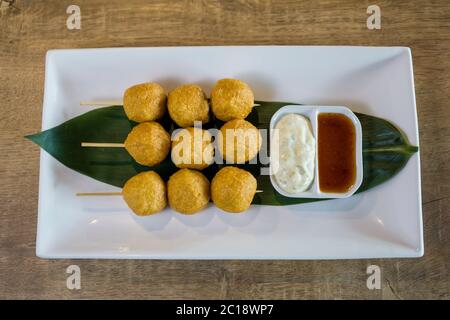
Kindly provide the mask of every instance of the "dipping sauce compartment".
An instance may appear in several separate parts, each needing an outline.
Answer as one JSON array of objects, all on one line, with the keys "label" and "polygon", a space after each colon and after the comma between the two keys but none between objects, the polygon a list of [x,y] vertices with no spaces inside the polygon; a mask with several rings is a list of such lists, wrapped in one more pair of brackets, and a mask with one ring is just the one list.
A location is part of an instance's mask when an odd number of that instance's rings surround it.
[{"label": "dipping sauce compartment", "polygon": [[319,190],[323,192],[334,193],[346,193],[354,185],[356,178],[356,145],[355,141],[356,137],[356,131],[353,122],[346,116],[339,113],[319,113],[317,117],[317,151]]},{"label": "dipping sauce compartment", "polygon": [[[363,174],[362,149],[362,131],[360,121],[348,107],[336,106],[294,105],[290,105],[279,109],[272,117],[270,124],[271,168],[271,182],[274,188],[281,194],[288,197],[303,198],[343,198],[351,196],[358,189],[362,182]],[[272,164],[276,163],[272,150],[274,131],[278,121],[288,114],[297,114],[303,116],[309,120],[315,140],[315,176],[309,188],[303,192],[291,193],[283,189],[279,184],[273,173]],[[340,131],[333,134],[333,130]],[[320,133],[320,123],[322,128]]]}]

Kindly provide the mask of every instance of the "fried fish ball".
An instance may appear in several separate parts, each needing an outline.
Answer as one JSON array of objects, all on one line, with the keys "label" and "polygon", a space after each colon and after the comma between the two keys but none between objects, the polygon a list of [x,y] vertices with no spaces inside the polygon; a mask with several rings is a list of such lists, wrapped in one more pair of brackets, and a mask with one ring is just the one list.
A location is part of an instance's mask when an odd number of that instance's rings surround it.
[{"label": "fried fish ball", "polygon": [[164,115],[166,108],[166,95],[162,86],[156,83],[141,83],[128,88],[124,93],[123,102],[124,111],[129,119],[138,122],[142,122],[158,120]]},{"label": "fried fish ball", "polygon": [[136,215],[143,216],[154,214],[163,210],[167,205],[166,185],[160,176],[155,171],[148,171],[146,172],[142,172],[134,176],[127,181],[123,187],[122,194],[125,201],[130,208]]},{"label": "fried fish ball", "polygon": [[236,213],[242,212],[248,209],[256,192],[257,184],[256,180],[251,173],[245,170],[230,166],[227,166],[218,171],[211,183],[211,198],[214,204],[219,208],[227,212]]},{"label": "fried fish ball", "polygon": [[202,170],[214,162],[214,148],[211,135],[207,130],[203,130],[199,128],[190,127],[180,130],[173,138],[171,156],[172,162],[179,168],[188,168]]},{"label": "fried fish ball", "polygon": [[170,177],[167,184],[168,192],[168,198],[169,206],[176,211],[185,214],[193,214],[203,209],[208,205],[210,197],[210,184],[207,178],[203,174],[198,171],[189,169],[181,169]]},{"label": "fried fish ball", "polygon": [[181,127],[187,127],[194,126],[194,121],[199,121],[206,124],[209,120],[209,105],[203,90],[198,85],[188,84],[179,87],[170,92],[168,98],[168,109],[171,119]]},{"label": "fried fish ball", "polygon": [[244,163],[254,158],[258,153],[261,147],[262,138],[258,129],[248,121],[240,119],[235,119],[227,122],[221,127],[219,136],[218,137],[218,147],[224,159],[229,163]]},{"label": "fried fish ball", "polygon": [[169,152],[171,143],[170,136],[160,124],[156,122],[144,122],[134,127],[128,135],[125,141],[125,148],[135,160],[137,162],[142,165],[153,166],[160,163],[165,159]]},{"label": "fried fish ball", "polygon": [[254,103],[254,95],[250,87],[245,83],[236,79],[222,79],[217,82],[211,92],[211,100],[212,110],[217,119],[224,121],[228,121],[234,119],[244,119],[251,113]]}]

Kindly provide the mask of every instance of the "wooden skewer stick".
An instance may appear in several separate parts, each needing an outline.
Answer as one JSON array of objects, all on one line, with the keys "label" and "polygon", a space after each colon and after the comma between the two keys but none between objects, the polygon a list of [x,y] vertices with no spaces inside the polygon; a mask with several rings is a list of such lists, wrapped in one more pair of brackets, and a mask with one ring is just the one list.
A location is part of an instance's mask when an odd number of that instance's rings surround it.
[{"label": "wooden skewer stick", "polygon": [[[123,194],[120,192],[94,192],[92,193],[76,193],[76,196],[118,196]],[[256,190],[256,193],[260,193],[264,191],[262,190]]]},{"label": "wooden skewer stick", "polygon": [[[80,102],[80,106],[108,106],[119,105],[123,105],[123,101],[119,100],[106,100],[104,101],[82,101]],[[256,107],[260,106],[260,104],[255,104],[252,106]]]},{"label": "wooden skewer stick", "polygon": [[119,105],[123,105],[123,101],[121,100],[105,100],[103,101],[84,101],[80,102],[80,106],[108,106]]},{"label": "wooden skewer stick", "polygon": [[105,143],[87,142],[82,142],[81,145],[83,147],[109,147],[122,148],[126,145],[123,143]]},{"label": "wooden skewer stick", "polygon": [[98,192],[94,193],[76,193],[76,196],[118,196],[122,195],[122,192]]}]

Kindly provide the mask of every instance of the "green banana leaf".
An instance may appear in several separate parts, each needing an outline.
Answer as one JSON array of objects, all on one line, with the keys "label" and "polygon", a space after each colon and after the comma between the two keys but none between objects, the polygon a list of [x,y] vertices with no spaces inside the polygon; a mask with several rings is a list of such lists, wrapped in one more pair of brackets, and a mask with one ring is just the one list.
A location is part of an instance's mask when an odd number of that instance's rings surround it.
[{"label": "green banana leaf", "polygon": [[[112,142],[123,143],[131,129],[136,123],[128,120],[121,105],[96,109],[74,118],[54,128],[26,137],[41,147],[59,161],[68,167],[92,178],[121,188],[128,179],[142,171],[153,170],[159,173],[166,181],[177,169],[170,160],[170,155],[160,164],[151,168],[137,164],[124,148],[91,148],[81,147],[81,142]],[[394,176],[405,166],[411,155],[417,152],[418,148],[409,144],[405,135],[392,124],[385,120],[364,114],[356,113],[362,125],[363,139],[363,162],[364,168],[363,183],[357,192],[361,192],[374,187],[386,181]],[[253,204],[274,205],[288,205],[316,201],[324,199],[302,199],[285,197],[276,192],[271,183],[269,176],[259,174],[262,163],[238,165],[254,174],[258,182],[258,189],[264,191],[255,195]],[[259,129],[268,129],[271,117],[279,108],[293,103],[256,101],[261,106],[255,107],[247,119]],[[221,166],[215,164],[202,171],[210,180]],[[176,127],[167,115],[160,123],[170,132]],[[220,127],[222,123],[213,119],[206,127]]]}]

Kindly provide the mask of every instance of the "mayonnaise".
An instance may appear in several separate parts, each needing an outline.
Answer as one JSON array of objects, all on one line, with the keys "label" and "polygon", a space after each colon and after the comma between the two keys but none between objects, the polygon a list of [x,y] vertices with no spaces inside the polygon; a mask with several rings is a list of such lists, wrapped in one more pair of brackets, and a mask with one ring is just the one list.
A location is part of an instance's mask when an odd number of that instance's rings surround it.
[{"label": "mayonnaise", "polygon": [[276,124],[271,147],[271,157],[273,172],[276,181],[281,188],[287,192],[292,193],[302,192],[308,189],[314,179],[315,163],[315,139],[312,133],[311,125],[308,119],[301,115],[297,114],[287,114],[280,119]]}]

